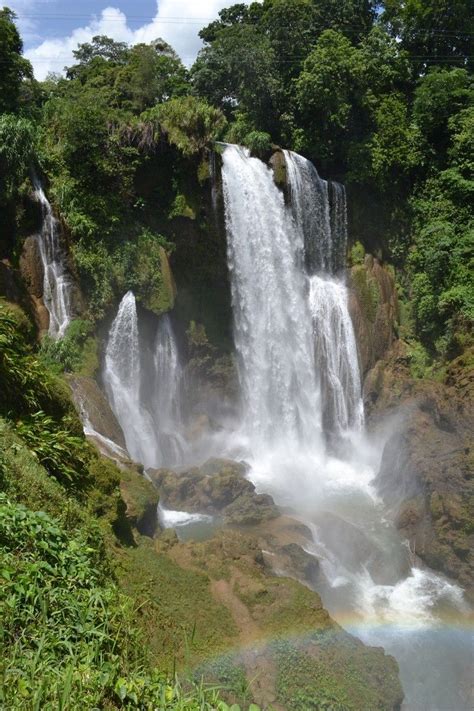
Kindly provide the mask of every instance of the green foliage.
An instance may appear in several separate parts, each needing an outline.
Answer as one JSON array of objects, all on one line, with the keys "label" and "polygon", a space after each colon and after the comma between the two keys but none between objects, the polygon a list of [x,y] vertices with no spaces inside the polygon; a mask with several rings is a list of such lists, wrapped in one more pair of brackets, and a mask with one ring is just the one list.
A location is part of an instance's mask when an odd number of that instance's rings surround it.
[{"label": "green foliage", "polygon": [[[174,298],[173,285],[170,280],[166,251],[171,249],[172,245],[161,236],[145,228],[137,235],[130,235],[128,240],[93,241],[84,239],[74,245],[73,250],[76,264],[84,290],[88,294],[89,316],[94,320],[102,318],[110,307],[129,290],[133,291],[138,300],[147,308],[157,313],[168,310],[172,307]],[[91,359],[86,357],[89,352],[82,352],[83,362],[83,371],[88,361],[90,371]],[[62,347],[58,345],[55,350],[62,351]],[[90,343],[86,339],[83,349]],[[65,347],[69,348],[69,340]]]},{"label": "green foliage", "polygon": [[90,321],[76,319],[69,324],[63,338],[58,340],[45,336],[41,343],[40,355],[41,359],[50,369],[69,372],[75,372],[79,374],[93,376],[99,366],[99,362],[97,350],[97,342],[93,335],[94,330],[93,325]]},{"label": "green foliage", "polygon": [[180,98],[174,98],[158,107],[156,113],[160,124],[167,135],[170,142],[185,156],[191,156],[199,152],[207,146],[215,139],[219,137],[225,126],[225,119],[221,111],[212,107],[204,101],[192,96],[187,96]]},{"label": "green foliage", "polygon": [[54,412],[58,418],[71,413],[73,409],[69,400],[64,398],[64,390],[60,383],[44,366],[39,359],[33,355],[31,347],[27,342],[23,331],[22,322],[9,307],[4,304],[0,303],[0,379],[1,387],[0,414],[7,414],[13,412],[19,415],[30,414],[41,409]]},{"label": "green foliage", "polygon": [[85,446],[84,439],[73,434],[67,429],[62,428],[54,419],[43,412],[39,411],[21,419],[16,422],[16,431],[50,474],[60,481],[69,484],[73,484],[82,488],[88,483],[88,470],[87,466],[88,450]]},{"label": "green foliage", "polygon": [[36,128],[28,119],[19,117],[12,114],[2,114],[0,118],[0,204],[16,196],[19,186],[27,176],[35,155],[36,139]]},{"label": "green foliage", "polygon": [[421,72],[432,64],[444,64],[449,62],[460,65],[465,64],[465,57],[468,56],[472,67],[472,37],[474,33],[474,22],[470,0],[432,0],[428,2],[421,0],[386,0],[383,4],[384,11],[382,17],[393,35],[399,38],[403,47],[413,56],[416,68]]},{"label": "green foliage", "polygon": [[141,112],[159,103],[163,103],[171,98],[188,94],[190,89],[186,70],[178,56],[170,46],[162,40],[157,40],[150,45],[140,44],[136,45],[129,50],[127,61],[117,74],[115,85],[119,93],[120,104],[135,112]]},{"label": "green foliage", "polygon": [[5,6],[0,12],[0,114],[4,112],[14,112],[19,109],[21,86],[23,80],[32,77],[32,68],[30,62],[21,56],[23,48],[23,44],[14,22],[16,15]]},{"label": "green foliage", "polygon": [[34,708],[94,708],[98,707],[138,709],[157,707],[166,711],[214,709],[219,702],[217,690],[206,687],[202,682],[185,688],[177,681],[171,681],[158,672],[146,673],[142,667],[143,650],[135,622],[135,613],[131,599],[120,593],[111,579],[110,569],[104,562],[102,547],[97,544],[97,530],[79,529],[72,534],[43,512],[33,512],[21,505],[10,502],[0,494],[0,603],[2,654],[0,662],[0,703],[13,710],[30,706]]},{"label": "green foliage", "polygon": [[252,155],[263,158],[271,152],[271,137],[268,133],[259,131],[252,131],[246,135],[243,141],[244,145],[248,147]]},{"label": "green foliage", "polygon": [[351,266],[358,265],[362,265],[364,262],[365,254],[365,250],[362,244],[357,241],[352,247],[350,251],[350,255],[349,259]]},{"label": "green foliage", "polygon": [[238,22],[218,28],[212,43],[202,49],[192,70],[193,85],[198,93],[230,116],[236,108],[247,113],[253,123],[264,131],[274,132],[276,125],[274,118],[278,111],[278,101],[280,86],[275,65],[275,54],[268,37],[252,24],[243,22]]}]

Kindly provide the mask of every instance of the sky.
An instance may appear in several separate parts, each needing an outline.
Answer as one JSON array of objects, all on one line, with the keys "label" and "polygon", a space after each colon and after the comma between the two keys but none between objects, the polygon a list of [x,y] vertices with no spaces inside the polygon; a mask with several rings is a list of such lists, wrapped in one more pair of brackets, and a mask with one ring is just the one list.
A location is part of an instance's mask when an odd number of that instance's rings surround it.
[{"label": "sky", "polygon": [[4,0],[3,4],[15,11],[24,46],[24,54],[32,62],[36,79],[43,80],[49,72],[60,72],[74,61],[72,53],[78,44],[90,41],[93,36],[103,34],[128,43],[149,42],[160,37],[173,46],[187,66],[194,61],[201,44],[198,33],[201,28],[217,17],[219,10],[232,4],[236,0],[108,0],[75,0]]}]

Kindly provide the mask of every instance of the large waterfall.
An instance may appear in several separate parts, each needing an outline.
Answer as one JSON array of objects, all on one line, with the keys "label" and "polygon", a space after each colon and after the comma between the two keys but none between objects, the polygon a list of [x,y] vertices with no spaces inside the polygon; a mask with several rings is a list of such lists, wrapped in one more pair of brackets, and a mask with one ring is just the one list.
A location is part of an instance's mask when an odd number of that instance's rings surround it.
[{"label": "large waterfall", "polygon": [[153,354],[147,358],[147,350],[141,346],[138,315],[135,296],[130,290],[123,298],[111,327],[106,348],[103,378],[109,401],[123,431],[128,451],[132,458],[148,467],[169,466],[179,463],[184,446],[181,434],[181,393],[183,377],[176,343],[168,315],[160,317],[157,328]]},{"label": "large waterfall", "polygon": [[234,317],[236,348],[238,352],[246,422],[253,439],[269,445],[272,440],[317,448],[323,428],[328,432],[344,432],[351,427],[359,428],[363,417],[357,349],[347,306],[347,292],[343,283],[334,280],[333,273],[342,267],[347,236],[344,192],[342,186],[336,186],[334,208],[330,206],[328,183],[320,179],[314,166],[300,155],[285,151],[291,204],[290,210],[274,182],[271,170],[242,147],[228,146],[223,154],[223,180]]},{"label": "large waterfall", "polygon": [[67,266],[66,254],[60,240],[60,225],[54,215],[50,204],[45,195],[40,183],[35,178],[34,183],[35,190],[34,194],[41,206],[42,212],[42,224],[41,231],[38,237],[38,244],[43,270],[43,297],[44,303],[49,313],[49,334],[53,339],[61,338],[72,318],[72,311],[71,298],[73,286],[72,279]]}]

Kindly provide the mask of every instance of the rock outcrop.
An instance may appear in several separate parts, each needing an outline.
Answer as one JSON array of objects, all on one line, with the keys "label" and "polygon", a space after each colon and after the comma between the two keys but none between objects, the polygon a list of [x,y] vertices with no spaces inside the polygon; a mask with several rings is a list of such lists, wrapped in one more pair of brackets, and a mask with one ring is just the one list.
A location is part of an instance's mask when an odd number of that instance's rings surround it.
[{"label": "rock outcrop", "polygon": [[149,470],[148,474],[160,493],[162,503],[166,508],[206,514],[217,515],[227,524],[252,525],[278,516],[279,512],[270,496],[256,493],[254,485],[245,478],[247,468],[246,464],[220,459],[210,459],[204,465],[181,472],[176,472],[165,469]]},{"label": "rock outcrop", "polygon": [[407,350],[402,343],[398,342],[387,359],[379,363],[367,377],[365,394],[371,422],[379,421],[381,413],[393,415],[392,432],[385,446],[380,471],[375,482],[381,495],[392,510],[395,523],[410,544],[410,549],[430,566],[459,581],[471,595],[474,587],[474,498],[472,433],[474,429],[474,370],[471,354],[467,353],[456,360],[450,365],[444,382],[414,379],[410,376]]},{"label": "rock outcrop", "polygon": [[375,258],[367,254],[361,264],[356,264],[350,269],[348,278],[349,296],[349,310],[353,322],[360,360],[361,373],[363,378],[379,359],[383,358],[397,336],[398,308],[398,300],[392,273]]}]

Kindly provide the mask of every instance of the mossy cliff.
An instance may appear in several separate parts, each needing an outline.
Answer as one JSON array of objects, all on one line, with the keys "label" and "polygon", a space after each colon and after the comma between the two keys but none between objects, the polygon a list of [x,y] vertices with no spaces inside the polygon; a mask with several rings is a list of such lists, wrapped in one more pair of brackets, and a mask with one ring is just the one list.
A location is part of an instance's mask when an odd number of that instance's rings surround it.
[{"label": "mossy cliff", "polygon": [[474,583],[474,569],[473,546],[474,542],[473,517],[474,492],[472,479],[473,461],[471,437],[474,425],[473,396],[473,351],[468,351],[450,364],[446,371],[436,380],[432,377],[414,378],[410,369],[410,346],[398,340],[383,361],[379,361],[367,377],[365,384],[365,397],[371,423],[378,424],[382,415],[394,417],[394,432],[386,444],[379,473],[376,482],[381,494],[392,510],[395,522],[401,533],[410,543],[410,549],[430,566],[458,580],[472,598]]},{"label": "mossy cliff", "polygon": [[365,255],[363,249],[353,248],[351,254],[353,263],[348,273],[349,301],[349,308],[355,332],[359,355],[362,375],[364,376],[387,351],[397,336],[398,316],[398,301],[393,274],[390,270],[371,255]]}]

